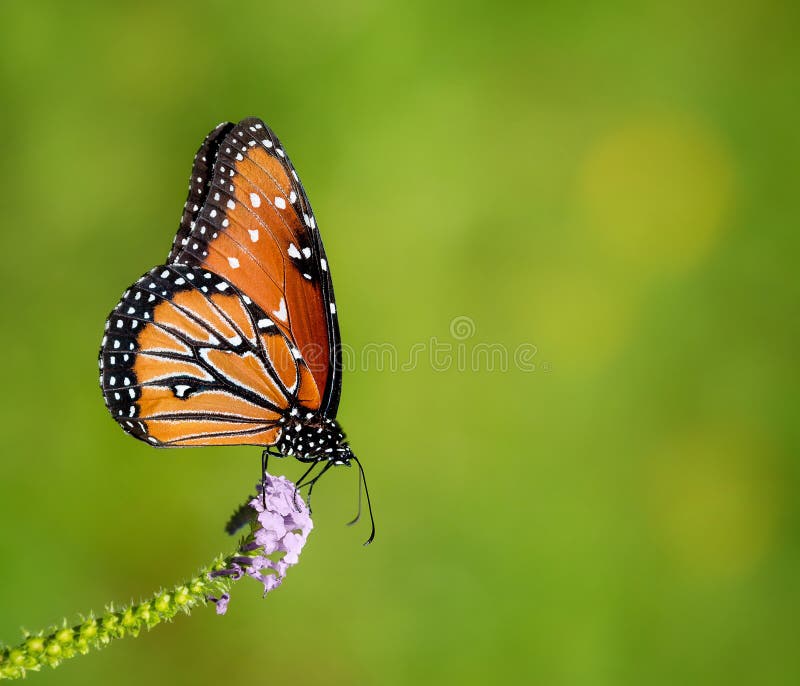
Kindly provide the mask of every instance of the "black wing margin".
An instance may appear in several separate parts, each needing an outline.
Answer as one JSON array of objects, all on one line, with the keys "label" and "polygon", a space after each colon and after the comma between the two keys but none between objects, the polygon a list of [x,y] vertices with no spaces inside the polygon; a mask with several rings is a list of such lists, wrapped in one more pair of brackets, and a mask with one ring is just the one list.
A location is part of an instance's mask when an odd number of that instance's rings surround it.
[{"label": "black wing margin", "polygon": [[179,228],[174,239],[166,263],[173,263],[183,248],[182,241],[188,237],[210,190],[214,166],[219,148],[225,137],[234,127],[233,122],[222,122],[208,134],[195,155],[189,186],[188,196],[183,211]]}]

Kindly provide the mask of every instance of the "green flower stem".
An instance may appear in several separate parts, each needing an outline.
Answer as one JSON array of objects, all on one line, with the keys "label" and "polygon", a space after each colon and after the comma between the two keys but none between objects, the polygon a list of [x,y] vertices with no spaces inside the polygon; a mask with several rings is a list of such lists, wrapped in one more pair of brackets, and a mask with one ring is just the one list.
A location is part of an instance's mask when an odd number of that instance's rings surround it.
[{"label": "green flower stem", "polygon": [[0,679],[24,678],[28,671],[37,671],[44,665],[55,667],[65,660],[107,646],[112,640],[137,635],[144,629],[148,630],[165,621],[171,621],[179,612],[190,613],[197,605],[205,605],[209,596],[219,597],[230,589],[232,582],[229,578],[220,575],[212,579],[207,575],[212,571],[226,568],[233,557],[243,553],[237,552],[227,557],[221,556],[210,565],[201,569],[194,577],[170,589],[161,590],[148,600],[119,609],[110,608],[100,617],[91,616],[71,628],[65,620],[62,625],[33,635],[28,634],[22,643],[14,647],[0,647]]}]

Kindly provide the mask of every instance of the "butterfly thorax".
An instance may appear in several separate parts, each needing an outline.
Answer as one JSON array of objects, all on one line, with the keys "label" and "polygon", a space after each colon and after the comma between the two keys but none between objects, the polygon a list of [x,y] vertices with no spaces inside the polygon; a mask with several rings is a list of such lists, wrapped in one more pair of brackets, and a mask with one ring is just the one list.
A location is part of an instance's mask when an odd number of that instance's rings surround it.
[{"label": "butterfly thorax", "polygon": [[315,412],[309,411],[301,407],[293,407],[279,419],[282,426],[280,437],[276,444],[277,451],[283,456],[291,456],[301,461],[306,462],[327,460],[337,464],[349,465],[352,453],[342,430],[337,421]]}]

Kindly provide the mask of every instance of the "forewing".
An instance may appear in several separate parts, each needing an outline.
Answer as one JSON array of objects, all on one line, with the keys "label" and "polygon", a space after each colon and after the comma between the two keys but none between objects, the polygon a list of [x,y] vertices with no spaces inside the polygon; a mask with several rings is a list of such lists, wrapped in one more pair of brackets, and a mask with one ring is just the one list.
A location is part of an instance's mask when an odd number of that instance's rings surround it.
[{"label": "forewing", "polygon": [[178,237],[173,256],[173,263],[202,266],[218,274],[250,297],[294,344],[306,362],[318,391],[318,404],[308,409],[319,409],[330,418],[336,416],[341,388],[341,362],[338,323],[330,271],[312,210],[302,185],[279,139],[261,120],[249,118],[230,128],[216,145],[210,186],[188,235]]}]

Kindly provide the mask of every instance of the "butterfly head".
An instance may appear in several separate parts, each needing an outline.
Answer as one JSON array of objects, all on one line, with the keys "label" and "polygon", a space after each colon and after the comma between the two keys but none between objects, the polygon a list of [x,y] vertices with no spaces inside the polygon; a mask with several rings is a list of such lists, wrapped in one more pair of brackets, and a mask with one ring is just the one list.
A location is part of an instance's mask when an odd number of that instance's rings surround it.
[{"label": "butterfly head", "polygon": [[303,412],[302,409],[294,408],[281,419],[282,431],[276,447],[283,456],[292,456],[303,462],[321,461],[325,460],[337,465],[349,466],[353,455],[340,426],[335,420],[313,412]]}]

